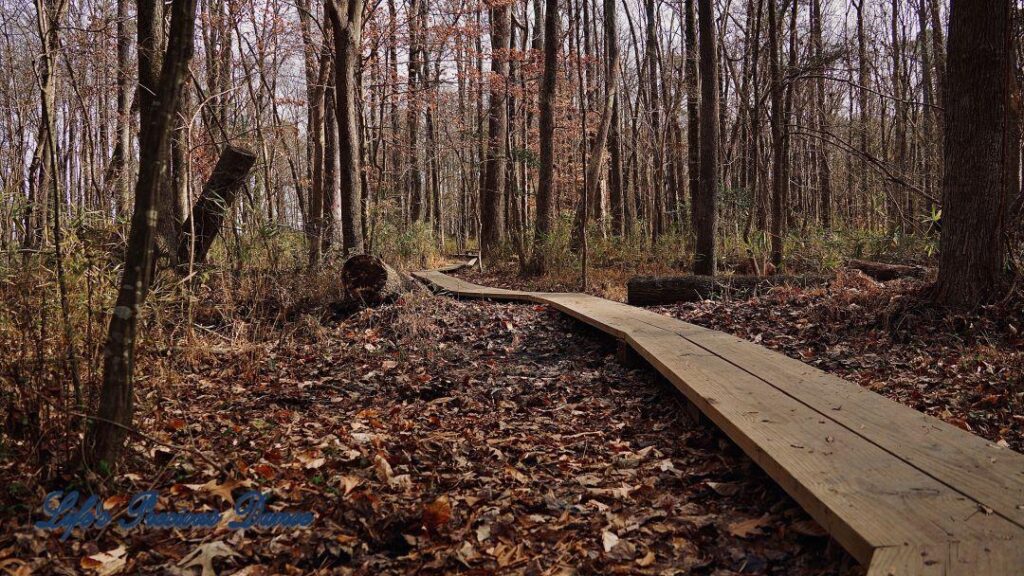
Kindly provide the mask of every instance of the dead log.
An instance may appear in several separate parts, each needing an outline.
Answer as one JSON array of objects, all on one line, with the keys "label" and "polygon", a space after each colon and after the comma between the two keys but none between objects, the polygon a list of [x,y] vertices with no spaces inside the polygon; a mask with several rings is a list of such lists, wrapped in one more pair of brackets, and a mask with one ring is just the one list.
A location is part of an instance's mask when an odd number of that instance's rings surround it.
[{"label": "dead log", "polygon": [[847,268],[858,270],[878,281],[887,281],[899,278],[920,278],[925,276],[928,272],[927,268],[920,266],[890,264],[854,259],[850,259],[847,263]]},{"label": "dead log", "polygon": [[417,285],[411,277],[395,270],[378,257],[363,254],[350,257],[343,265],[341,272],[341,279],[347,300],[368,306],[372,306],[393,301],[404,293],[414,289]]},{"label": "dead log", "polygon": [[256,159],[256,154],[243,148],[227,145],[222,153],[203,189],[202,193],[191,214],[184,224],[178,246],[178,263],[185,266],[190,262],[201,264],[205,262],[209,250],[222,225],[224,220]]},{"label": "dead log", "polygon": [[781,285],[793,285],[803,287],[824,285],[832,278],[828,276],[808,275],[793,276],[789,275],[778,275],[767,277],[747,275],[736,275],[724,276],[686,275],[687,276],[665,277],[639,276],[631,278],[627,283],[627,300],[629,304],[641,306],[691,302],[728,296],[740,296],[747,297]]}]

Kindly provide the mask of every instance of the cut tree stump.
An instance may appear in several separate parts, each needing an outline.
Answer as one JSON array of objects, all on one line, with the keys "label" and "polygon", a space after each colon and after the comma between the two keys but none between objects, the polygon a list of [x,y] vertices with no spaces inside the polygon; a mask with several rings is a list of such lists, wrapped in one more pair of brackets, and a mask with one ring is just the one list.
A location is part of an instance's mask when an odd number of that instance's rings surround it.
[{"label": "cut tree stump", "polygon": [[805,275],[799,276],[777,275],[768,277],[748,275],[717,276],[687,275],[686,276],[668,277],[641,276],[631,278],[627,283],[627,300],[629,304],[643,306],[690,302],[730,295],[748,296],[781,285],[810,286],[823,285],[832,279],[828,276]]},{"label": "cut tree stump", "polygon": [[414,289],[417,285],[411,277],[397,271],[378,257],[365,254],[351,256],[342,266],[341,277],[346,296],[350,300],[365,306],[372,306],[396,300],[402,294]]},{"label": "cut tree stump", "polygon": [[858,270],[878,281],[887,281],[899,278],[922,278],[929,272],[928,268],[917,266],[890,264],[854,259],[850,259],[847,263],[847,268]]},{"label": "cut tree stump", "polygon": [[208,252],[222,225],[225,217],[256,160],[256,154],[246,149],[229,145],[224,148],[189,218],[183,225],[177,251],[179,265],[200,264],[205,262]]}]

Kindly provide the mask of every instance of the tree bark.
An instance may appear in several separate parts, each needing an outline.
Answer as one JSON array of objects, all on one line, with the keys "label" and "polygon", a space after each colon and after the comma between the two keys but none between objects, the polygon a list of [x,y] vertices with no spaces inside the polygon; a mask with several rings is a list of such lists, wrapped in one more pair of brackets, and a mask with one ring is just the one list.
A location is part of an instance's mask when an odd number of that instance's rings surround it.
[{"label": "tree bark", "polygon": [[490,8],[492,45],[489,112],[488,117],[488,141],[485,166],[484,185],[480,194],[481,230],[480,244],[482,257],[487,260],[498,251],[505,238],[505,200],[507,120],[507,98],[506,83],[508,79],[508,51],[510,47],[511,5],[504,1],[500,1]]},{"label": "tree bark", "polygon": [[1008,0],[973,1],[951,0],[945,93],[945,176],[943,182],[943,225],[940,240],[939,276],[935,297],[939,303],[954,306],[974,306],[997,297],[1004,285],[1007,252],[1004,235],[1011,198],[1010,175],[1007,168],[1012,165],[1010,156],[1018,151],[1008,149],[1010,122],[1010,103],[1016,91],[1011,55],[1013,47],[1011,10],[1013,3]]},{"label": "tree bark", "polygon": [[[195,16],[195,0],[173,0],[168,46],[158,83],[153,84],[155,98],[146,97],[146,107],[141,109],[144,128],[140,140],[140,168],[135,190],[135,203],[124,268],[114,312],[111,318],[104,353],[103,385],[101,390],[97,418],[86,436],[83,453],[88,465],[100,468],[100,472],[110,472],[117,466],[133,413],[133,397],[132,384],[134,361],[134,348],[139,310],[145,299],[150,285],[156,223],[152,213],[167,170],[170,133],[192,51]],[[140,45],[153,39],[143,37],[151,27],[145,26],[143,6],[151,1],[140,2]],[[140,62],[140,74],[144,64]]]},{"label": "tree bark", "polygon": [[771,260],[776,267],[781,266],[784,223],[784,195],[785,175],[783,166],[786,161],[784,157],[783,94],[783,79],[780,67],[779,29],[777,0],[768,0],[769,55],[771,115],[770,120],[773,164],[772,171],[772,206],[770,228]]},{"label": "tree bark", "polygon": [[694,206],[696,239],[693,270],[697,274],[714,275],[716,270],[717,202],[719,168],[718,145],[720,128],[719,123],[719,94],[717,44],[712,0],[698,0],[701,90],[700,127],[700,172],[699,195]]},{"label": "tree bark", "polygon": [[698,222],[697,206],[700,186],[700,133],[699,116],[700,80],[698,74],[698,63],[699,59],[697,41],[697,31],[696,16],[694,0],[686,0],[684,7],[685,13],[684,18],[685,44],[686,56],[685,67],[687,126],[687,152],[688,193],[691,209],[691,228],[696,233]]},{"label": "tree bark", "polygon": [[664,137],[661,126],[661,106],[660,91],[658,87],[658,46],[657,25],[659,17],[655,0],[645,0],[645,8],[647,17],[646,34],[646,50],[645,54],[647,79],[648,100],[651,128],[651,144],[653,148],[654,166],[652,193],[652,212],[649,219],[652,241],[656,241],[665,231],[666,213],[664,164]]},{"label": "tree bark", "polygon": [[223,151],[190,216],[183,226],[181,237],[177,247],[177,258],[180,266],[205,263],[208,252],[234,202],[237,195],[256,160],[256,155],[248,150],[228,145]]},{"label": "tree bark", "polygon": [[[816,72],[818,76],[812,89],[814,95],[812,109],[816,127],[819,133],[828,129],[828,117],[826,109],[827,96],[825,92],[825,70],[822,34],[823,22],[821,0],[812,0],[811,7],[811,41],[814,54]],[[825,231],[830,231],[832,227],[832,204],[831,173],[827,149],[821,139],[815,139],[813,143],[814,149],[817,184],[819,191],[819,213],[821,225]]]},{"label": "tree bark", "polygon": [[111,157],[109,175],[116,180],[116,214],[121,215],[126,214],[130,203],[131,187],[131,176],[128,161],[128,157],[131,146],[131,91],[130,57],[131,41],[127,28],[128,12],[128,0],[118,0],[117,7],[117,121],[116,126],[117,138],[114,151]]},{"label": "tree bark", "polygon": [[409,42],[407,115],[409,158],[406,186],[409,199],[409,219],[414,222],[421,221],[425,216],[423,192],[423,179],[420,166],[418,146],[419,138],[419,107],[422,65],[421,61],[423,48],[419,36],[425,32],[420,30],[419,6],[428,0],[410,0],[408,10]]},{"label": "tree bark", "polygon": [[[625,233],[623,220],[624,206],[622,147],[620,132],[621,97],[613,98],[608,139],[609,156],[608,179],[608,188],[611,218],[612,236],[621,236]],[[606,80],[609,84],[618,82],[620,53],[617,26],[616,0],[604,0],[604,31],[606,51],[606,66],[605,70]]]},{"label": "tree bark", "polygon": [[539,99],[539,134],[540,138],[539,181],[537,192],[537,211],[535,225],[534,248],[532,260],[531,271],[538,274],[544,273],[547,268],[547,243],[554,228],[557,209],[554,188],[554,109],[557,90],[557,59],[561,35],[559,30],[560,16],[558,9],[558,0],[546,0],[544,27],[544,67]]},{"label": "tree bark", "polygon": [[341,279],[347,299],[364,306],[373,306],[393,301],[415,286],[415,282],[409,277],[396,271],[382,260],[377,257],[365,254],[360,254],[347,259],[343,265],[341,272]]},{"label": "tree bark", "polygon": [[[859,176],[859,197],[871,208],[874,204],[869,197],[867,160],[871,154],[869,135],[869,111],[868,96],[870,89],[870,74],[867,53],[865,23],[865,11],[864,0],[856,0],[857,35],[858,49],[858,75],[859,91],[858,95],[859,121],[858,130],[860,149],[858,172]],[[870,228],[872,220],[869,215],[868,224]]]},{"label": "tree bark", "polygon": [[356,108],[358,99],[357,80],[360,65],[363,0],[329,0],[328,13],[332,24],[335,49],[335,85],[336,115],[339,137],[338,147],[340,159],[342,232],[343,250],[348,256],[364,252],[362,217],[362,178],[359,121],[359,115]]}]

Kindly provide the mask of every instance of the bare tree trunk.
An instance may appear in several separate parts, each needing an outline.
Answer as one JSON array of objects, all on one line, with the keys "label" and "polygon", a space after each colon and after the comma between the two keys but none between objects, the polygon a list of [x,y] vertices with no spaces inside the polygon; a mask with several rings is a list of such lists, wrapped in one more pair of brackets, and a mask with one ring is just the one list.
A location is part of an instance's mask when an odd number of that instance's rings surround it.
[{"label": "bare tree trunk", "polygon": [[768,0],[769,67],[770,71],[771,128],[772,152],[773,163],[772,172],[772,210],[770,226],[771,256],[773,264],[777,267],[781,265],[784,222],[784,194],[785,176],[783,167],[786,162],[784,144],[783,76],[780,69],[779,24],[777,14],[777,0]]},{"label": "bare tree trunk", "polygon": [[539,99],[539,132],[540,136],[539,181],[537,193],[537,206],[532,271],[536,273],[545,273],[548,264],[546,258],[546,244],[554,228],[557,209],[554,187],[554,109],[557,90],[557,60],[561,35],[559,30],[560,16],[558,9],[558,0],[546,0],[544,27],[544,67]]},{"label": "bare tree trunk", "polygon": [[181,238],[177,246],[177,258],[180,265],[199,264],[204,263],[208,252],[234,202],[237,195],[256,160],[256,155],[248,150],[231,146],[224,149],[207,182],[200,197],[195,206],[189,219],[183,227]]},{"label": "bare tree trunk", "polygon": [[717,220],[716,207],[719,172],[719,158],[718,145],[720,129],[719,122],[719,97],[717,39],[712,0],[698,0],[701,90],[700,129],[700,177],[699,196],[694,204],[696,241],[693,268],[695,274],[714,275],[716,268],[716,252]]},{"label": "bare tree trunk", "polygon": [[931,34],[935,71],[935,88],[940,107],[943,107],[945,92],[944,88],[946,75],[946,44],[943,33],[944,27],[941,20],[940,7],[940,0],[929,0],[931,21]]},{"label": "bare tree trunk", "polygon": [[[156,223],[150,215],[166,175],[170,133],[192,51],[195,16],[195,0],[173,0],[168,46],[158,81],[150,84],[157,91],[140,103],[142,122],[140,145],[140,168],[135,190],[135,203],[124,268],[104,350],[104,373],[97,417],[85,440],[84,454],[88,465],[100,468],[100,472],[110,472],[117,466],[133,414],[133,395],[132,386],[135,340],[139,311],[146,298],[151,278]],[[139,44],[148,48],[153,45],[152,31],[157,28],[149,19],[154,17],[156,0],[139,1]],[[140,75],[149,71],[140,57]]]},{"label": "bare tree trunk", "polygon": [[[612,102],[610,129],[608,136],[609,159],[608,178],[608,188],[611,218],[612,236],[622,236],[624,232],[623,216],[624,206],[622,148],[620,130],[621,98],[615,97]],[[605,40],[606,82],[617,87],[618,82],[620,53],[617,28],[616,0],[604,0],[604,34]]]},{"label": "bare tree trunk", "polygon": [[[313,265],[320,261],[322,250],[322,231],[321,222],[324,190],[327,185],[325,162],[330,162],[325,157],[325,139],[327,135],[325,131],[332,129],[333,115],[329,120],[325,118],[326,105],[325,100],[326,86],[329,78],[330,56],[325,37],[324,46],[318,46],[313,39],[311,27],[312,17],[309,0],[299,0],[297,5],[304,50],[304,69],[307,88],[307,143],[306,147],[308,188],[305,196],[304,227],[309,245],[309,264]],[[325,36],[329,36],[329,28],[324,30]],[[335,135],[337,129],[334,124]]]},{"label": "bare tree trunk", "polygon": [[[894,114],[893,118],[894,138],[894,162],[895,172],[901,176],[905,173],[906,149],[906,128],[903,81],[902,77],[903,69],[901,62],[902,41],[900,32],[899,17],[899,10],[900,0],[892,0],[891,6],[892,12],[891,16],[892,68],[893,98]],[[892,191],[887,194],[889,211],[889,226],[891,232],[899,231],[905,233],[909,232],[909,224],[908,219],[913,215],[902,209],[900,199],[904,192],[901,186],[899,193]]]},{"label": "bare tree trunk", "polygon": [[117,180],[116,211],[118,215],[126,214],[130,203],[131,185],[131,172],[129,168],[128,157],[131,146],[131,92],[130,55],[131,41],[127,29],[128,11],[127,7],[129,0],[118,0],[117,10],[117,138],[114,151],[111,157],[109,175]]},{"label": "bare tree trunk", "polygon": [[749,241],[749,233],[756,213],[758,229],[763,231],[767,220],[766,205],[762,192],[762,181],[760,177],[761,139],[761,124],[762,106],[760,105],[761,91],[760,66],[761,53],[760,48],[760,35],[761,31],[764,0],[756,0],[756,9],[751,54],[751,78],[752,94],[749,112],[751,121],[748,166],[748,184],[750,188],[751,200],[750,214],[744,228],[743,236],[745,241]]},{"label": "bare tree trunk", "polygon": [[188,146],[187,135],[189,131],[190,108],[190,91],[187,84],[183,88],[178,104],[178,109],[175,114],[176,126],[172,133],[171,148],[171,183],[169,192],[171,197],[173,230],[175,242],[182,224],[187,217],[189,210],[189,187]]},{"label": "bare tree trunk", "polygon": [[[163,31],[164,9],[163,2],[154,2],[150,0],[137,1],[138,53],[139,83],[137,93],[140,115],[139,144],[148,138],[146,133],[150,124],[145,117],[146,111],[154,109],[157,105],[158,84],[161,80],[162,63],[164,48]],[[156,242],[157,256],[166,256],[173,261],[178,238],[178,227],[174,219],[174,199],[170,179],[160,179],[154,207],[157,213]],[[176,108],[172,114],[178,113]]]},{"label": "bare tree trunk", "polygon": [[874,204],[869,196],[867,160],[870,155],[868,95],[870,88],[870,75],[867,56],[865,24],[865,11],[864,0],[854,0],[857,14],[858,68],[859,98],[859,126],[860,154],[858,170],[859,176],[859,196],[869,207]]},{"label": "bare tree trunk", "polygon": [[[603,168],[606,148],[614,110],[617,100],[617,75],[613,74],[607,78],[606,87],[605,104],[597,131],[592,140],[588,159],[586,185],[588,187],[587,196],[593,204],[601,204],[600,189],[600,173]],[[608,63],[608,69],[615,70],[619,65],[617,49],[614,56]],[[598,221],[602,216],[602,211],[591,208],[591,213]],[[610,2],[613,10],[614,10],[614,2]]]},{"label": "bare tree trunk", "polygon": [[507,113],[507,96],[506,85],[508,74],[508,51],[510,47],[511,6],[503,1],[490,8],[492,45],[490,96],[488,124],[488,142],[484,184],[481,194],[481,253],[485,260],[496,253],[505,238],[505,206],[504,202],[506,167]]},{"label": "bare tree trunk", "polygon": [[661,111],[660,92],[658,88],[657,33],[658,14],[654,0],[646,0],[645,5],[647,17],[646,53],[648,86],[649,94],[648,98],[654,159],[653,205],[650,220],[652,240],[657,240],[665,231],[666,210],[664,178],[663,136],[661,126]]},{"label": "bare tree trunk", "polygon": [[1017,193],[1008,185],[1012,178],[1006,169],[1014,164],[1009,157],[1018,150],[1008,150],[1009,132],[1012,128],[1010,105],[1017,91],[1012,68],[1013,32],[1010,0],[979,1],[951,0],[945,91],[945,177],[943,183],[943,227],[941,232],[939,270],[936,298],[942,305],[973,306],[997,296],[1004,285],[1007,252],[1004,235],[1012,194]]},{"label": "bare tree trunk", "polygon": [[425,215],[423,193],[423,179],[420,167],[418,146],[419,136],[419,106],[422,68],[421,63],[423,44],[420,40],[420,35],[426,33],[420,29],[419,5],[428,0],[411,0],[408,9],[409,33],[408,86],[407,120],[409,155],[409,165],[407,175],[407,193],[409,197],[409,218],[415,222],[422,220]]},{"label": "bare tree trunk", "polygon": [[[814,99],[812,106],[816,127],[819,134],[824,130],[828,129],[828,117],[826,109],[827,96],[825,92],[825,71],[822,35],[823,21],[821,6],[821,0],[812,0],[811,7],[811,42],[814,55],[817,78],[813,87]],[[831,173],[827,149],[821,139],[815,139],[813,145],[816,159],[817,179],[817,185],[819,189],[819,210],[822,227],[827,231],[831,230],[832,224],[832,202]]]},{"label": "bare tree trunk", "polygon": [[[319,196],[319,221],[317,233],[321,252],[326,253],[330,248],[336,233],[335,225],[343,228],[345,222],[335,219],[335,207],[338,206],[341,193],[341,162],[339,146],[339,128],[337,118],[336,90],[334,86],[334,73],[332,69],[327,75],[328,85],[323,94],[323,104],[324,110],[322,122],[324,139],[323,150],[322,184]],[[325,59],[323,64],[330,66],[329,60]]]},{"label": "bare tree trunk", "polygon": [[54,66],[59,46],[59,27],[68,3],[62,1],[51,2],[36,0],[37,29],[42,49],[39,61],[38,83],[41,103],[41,124],[45,129],[46,138],[43,161],[49,175],[50,195],[53,205],[53,232],[57,278],[66,350],[67,367],[72,381],[75,405],[82,406],[82,392],[77,363],[77,355],[70,315],[68,292],[65,272],[61,222],[62,203],[61,180],[57,162],[58,156],[56,131]]},{"label": "bare tree trunk", "polygon": [[[932,47],[923,41],[928,30],[928,20],[927,15],[928,9],[927,0],[919,0],[918,11],[919,34],[922,41],[920,47],[922,58],[921,68],[922,76],[921,82],[924,95],[924,104],[922,112],[923,120],[923,127],[921,144],[922,166],[922,188],[927,195],[933,196],[937,150],[936,142],[937,138],[936,119],[939,113],[935,106],[935,92],[933,80],[934,76],[933,72],[934,54]],[[925,207],[925,215],[929,216],[934,212],[935,207],[930,200]]]},{"label": "bare tree trunk", "polygon": [[686,59],[685,64],[687,111],[687,152],[688,193],[691,209],[691,227],[696,234],[697,226],[697,207],[700,183],[700,136],[699,109],[700,79],[698,75],[698,63],[699,59],[697,41],[697,26],[694,0],[686,0],[684,6]]},{"label": "bare tree trunk", "polygon": [[357,76],[360,65],[363,0],[346,0],[337,5],[334,0],[330,0],[327,6],[333,30],[335,49],[335,83],[336,119],[338,124],[341,186],[341,201],[343,248],[346,255],[361,254],[363,250],[361,155],[360,148],[359,118],[357,110]]}]

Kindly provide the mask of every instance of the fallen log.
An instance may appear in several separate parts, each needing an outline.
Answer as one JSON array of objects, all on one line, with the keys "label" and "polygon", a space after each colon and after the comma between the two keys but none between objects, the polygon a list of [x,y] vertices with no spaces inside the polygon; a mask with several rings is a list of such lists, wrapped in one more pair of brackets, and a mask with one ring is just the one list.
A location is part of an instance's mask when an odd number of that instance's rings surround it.
[{"label": "fallen log", "polygon": [[640,276],[631,278],[627,283],[627,302],[632,305],[645,306],[697,301],[728,296],[750,296],[780,285],[792,285],[804,287],[822,285],[830,281],[831,276],[807,275],[794,276],[788,275],[778,275],[766,277],[749,275],[712,276],[696,275],[669,277]]},{"label": "fallen log", "polygon": [[854,259],[849,259],[845,267],[857,270],[878,281],[887,281],[895,279],[908,277],[913,278],[920,278],[925,276],[928,272],[927,268],[920,266],[890,264]]},{"label": "fallen log", "polygon": [[366,306],[372,306],[396,300],[400,295],[417,287],[416,282],[409,276],[395,270],[381,259],[377,257],[365,254],[351,256],[343,265],[341,272],[341,279],[347,300]]},{"label": "fallen log", "polygon": [[187,266],[189,262],[200,264],[204,263],[209,250],[223,223],[225,217],[256,160],[256,154],[243,148],[228,145],[222,152],[220,157],[204,187],[200,197],[194,207],[190,216],[183,225],[177,249],[178,264]]}]

